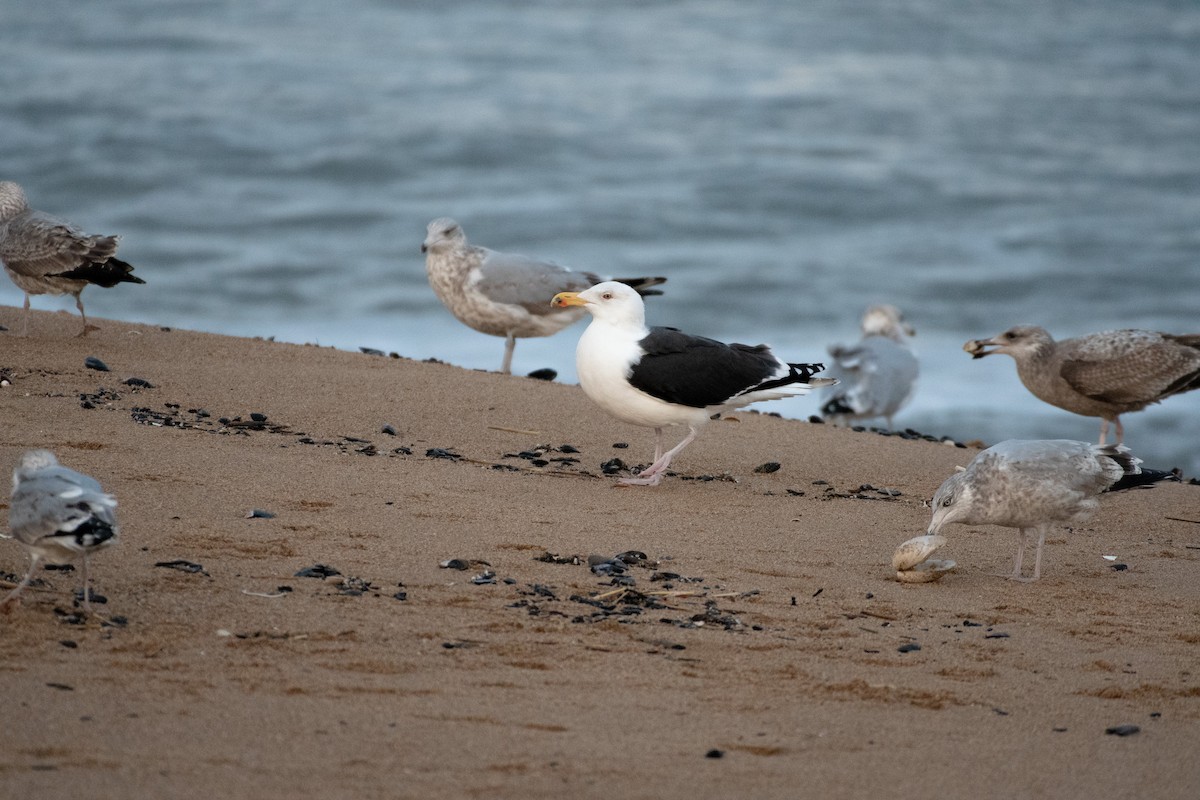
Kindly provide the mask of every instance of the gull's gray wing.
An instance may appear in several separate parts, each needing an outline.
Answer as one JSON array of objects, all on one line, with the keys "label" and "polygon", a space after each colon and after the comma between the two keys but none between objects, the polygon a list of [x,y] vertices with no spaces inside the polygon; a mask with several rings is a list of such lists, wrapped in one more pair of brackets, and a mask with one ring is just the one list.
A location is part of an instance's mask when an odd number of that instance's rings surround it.
[{"label": "gull's gray wing", "polygon": [[44,213],[30,210],[22,213],[0,225],[0,258],[7,268],[20,275],[39,277],[55,275],[98,262],[103,262],[115,255],[120,237],[86,234],[68,222]]},{"label": "gull's gray wing", "polygon": [[550,306],[550,301],[557,293],[565,291],[582,291],[601,281],[595,274],[575,272],[556,264],[519,255],[487,250],[478,271],[480,276],[474,287],[494,302],[520,306],[535,315],[546,315],[562,312]]}]

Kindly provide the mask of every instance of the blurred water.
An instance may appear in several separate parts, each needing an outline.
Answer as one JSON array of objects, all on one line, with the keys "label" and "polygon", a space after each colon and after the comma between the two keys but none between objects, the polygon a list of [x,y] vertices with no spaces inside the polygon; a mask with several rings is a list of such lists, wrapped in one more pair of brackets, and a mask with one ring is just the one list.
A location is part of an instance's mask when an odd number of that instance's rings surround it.
[{"label": "blurred water", "polygon": [[[960,438],[1096,437],[1099,423],[1042,405],[1023,390],[1007,357],[971,362],[960,344],[1025,321],[1044,325],[1060,338],[1119,326],[1200,332],[1200,6],[1190,1],[1006,2],[844,0],[571,4],[564,3],[344,1],[8,0],[0,14],[0,176],[23,183],[34,205],[96,231],[123,233],[122,254],[149,284],[86,292],[89,312],[101,316],[348,348],[365,345],[482,368],[498,368],[503,343],[460,326],[441,308],[425,282],[420,245],[428,219],[452,214],[476,243],[615,274],[668,274],[668,293],[650,307],[651,321],[725,339],[769,342],[792,360],[818,360],[828,342],[857,338],[856,317],[870,301],[894,301],[917,327],[923,383],[899,424]],[[1200,473],[1200,391],[1126,418],[1127,442],[1152,466]],[[577,327],[552,339],[518,343],[515,370],[552,366],[571,382]],[[802,418],[818,407],[812,397],[761,407]],[[20,305],[20,292],[0,280],[0,304]],[[71,301],[38,298],[37,308],[71,308]]]}]

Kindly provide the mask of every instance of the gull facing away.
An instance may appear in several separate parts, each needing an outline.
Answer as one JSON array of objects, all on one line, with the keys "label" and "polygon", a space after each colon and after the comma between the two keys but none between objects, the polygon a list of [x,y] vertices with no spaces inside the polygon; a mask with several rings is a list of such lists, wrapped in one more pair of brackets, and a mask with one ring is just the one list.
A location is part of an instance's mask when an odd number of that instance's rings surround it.
[{"label": "gull facing away", "polygon": [[24,292],[24,335],[28,334],[30,296],[38,294],[73,295],[83,323],[80,337],[97,328],[88,325],[81,296],[83,289],[91,283],[108,289],[122,282],[145,284],[142,279],[132,275],[133,266],[115,257],[120,237],[87,234],[66,221],[29,208],[23,189],[15,182],[3,181],[0,185],[0,260],[13,283]]},{"label": "gull facing away", "polygon": [[1167,397],[1200,388],[1200,334],[1177,335],[1144,330],[1128,329],[1099,332],[1057,342],[1041,327],[1021,324],[987,340],[969,340],[963,348],[976,359],[996,353],[1008,354],[1015,360],[1020,379],[1029,391],[1043,401],[1076,414],[1102,418],[1099,443],[1105,443],[1110,422],[1115,425],[1117,444],[1123,442],[1123,427],[1118,415],[1140,410]]},{"label": "gull facing away", "polygon": [[[460,224],[450,218],[439,218],[429,222],[422,250],[426,254],[426,266],[429,283],[440,300],[459,321],[480,332],[506,338],[501,373],[510,375],[515,339],[553,335],[584,316],[580,309],[550,307],[549,301],[555,294],[565,291],[579,291],[607,279],[590,272],[576,272],[556,264],[470,245]],[[632,287],[641,295],[658,295],[662,292],[649,288],[667,282],[665,277],[613,278]]]},{"label": "gull facing away", "polygon": [[919,370],[918,361],[906,341],[916,333],[895,306],[884,304],[868,307],[861,320],[862,339],[854,345],[830,345],[828,349],[832,362],[828,373],[841,381],[839,386],[824,390],[821,411],[836,424],[844,424],[850,421],[884,417],[890,430],[893,426],[893,416],[910,401],[914,393]]},{"label": "gull facing away", "polygon": [[[813,377],[824,365],[783,363],[764,345],[727,344],[664,327],[649,328],[645,325],[643,300],[635,290],[620,282],[603,282],[581,292],[562,292],[551,300],[556,307],[583,307],[594,317],[577,345],[577,370],[582,388],[592,400],[621,421],[656,429],[655,461],[635,478],[621,479],[623,484],[657,486],[674,457],[693,441],[701,427],[715,415],[760,401],[807,394],[813,388],[835,384],[836,380]],[[689,432],[678,445],[663,452],[663,427],[686,424]]]},{"label": "gull facing away", "polygon": [[[1099,506],[1097,496],[1127,475],[1139,475],[1141,460],[1133,457],[1125,446],[1118,444],[1093,444],[1068,440],[1007,440],[981,452],[961,471],[947,478],[935,494],[932,503],[933,513],[927,534],[936,536],[946,524],[957,523],[971,525],[992,524],[1019,529],[1020,536],[1014,562],[1013,580],[1031,582],[1039,579],[1043,545],[1051,523],[1084,522]],[[1029,533],[1038,532],[1037,548],[1032,578],[1022,578],[1022,563]]]},{"label": "gull facing away", "polygon": [[55,456],[47,450],[31,450],[22,455],[13,473],[13,487],[9,521],[12,536],[29,551],[31,562],[29,569],[16,588],[0,602],[0,608],[6,608],[30,582],[40,563],[64,564],[82,559],[83,609],[90,614],[91,610],[88,576],[88,556],[92,552],[112,545],[117,540],[118,527],[114,512],[117,502],[93,478],[60,465]]}]

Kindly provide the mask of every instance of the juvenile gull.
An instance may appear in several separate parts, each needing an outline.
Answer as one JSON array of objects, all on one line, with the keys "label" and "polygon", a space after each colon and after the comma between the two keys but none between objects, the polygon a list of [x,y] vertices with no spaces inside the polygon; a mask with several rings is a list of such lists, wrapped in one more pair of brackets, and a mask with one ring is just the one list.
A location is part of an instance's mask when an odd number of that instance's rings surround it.
[{"label": "juvenile gull", "polygon": [[28,334],[30,296],[36,294],[73,295],[83,323],[82,336],[97,328],[88,325],[80,293],[89,283],[109,288],[121,282],[143,284],[143,280],[131,274],[134,268],[130,264],[115,258],[119,237],[87,234],[66,221],[29,208],[23,189],[15,182],[3,181],[0,185],[0,258],[8,275],[16,286],[24,291],[24,335]]},{"label": "juvenile gull", "polygon": [[29,551],[31,563],[28,571],[15,589],[0,602],[0,608],[7,607],[30,582],[40,563],[65,564],[80,558],[82,562],[83,608],[91,614],[88,574],[88,554],[115,543],[118,531],[114,510],[117,503],[93,478],[60,465],[55,456],[47,450],[32,450],[24,453],[14,471],[9,522],[12,536]]},{"label": "juvenile gull", "polygon": [[[556,307],[583,307],[594,317],[580,338],[577,349],[577,370],[581,386],[591,399],[615,417],[629,423],[656,429],[655,460],[638,477],[622,479],[623,484],[658,485],[673,458],[695,438],[700,427],[715,415],[760,401],[806,394],[812,388],[834,384],[835,380],[811,378],[825,367],[821,364],[794,364],[779,361],[765,345],[726,344],[665,327],[646,328],[643,301],[636,291],[620,282],[604,282],[581,292],[561,292],[552,299]],[[686,424],[689,433],[673,449],[663,452],[663,427]]]},{"label": "juvenile gull", "polygon": [[[584,313],[578,309],[551,307],[548,302],[557,292],[579,291],[607,279],[589,272],[576,272],[561,266],[520,255],[504,253],[468,244],[463,228],[454,219],[438,218],[429,223],[422,250],[426,255],[427,276],[435,294],[459,321],[480,332],[506,338],[501,372],[509,375],[516,338],[542,337],[554,334],[578,320]],[[614,278],[633,287],[642,295],[660,295],[661,291],[649,289],[666,281],[665,277]]]},{"label": "juvenile gull", "polygon": [[824,390],[822,413],[830,417],[835,424],[843,424],[849,421],[884,417],[890,430],[893,426],[893,417],[913,396],[919,369],[917,360],[905,339],[915,333],[896,306],[883,304],[868,307],[861,320],[862,339],[855,345],[832,345],[827,348],[833,362],[828,373],[841,381],[839,386]]},{"label": "juvenile gull", "polygon": [[1110,421],[1115,424],[1117,444],[1123,442],[1123,427],[1118,415],[1140,410],[1169,396],[1200,388],[1200,334],[1175,335],[1144,330],[1128,329],[1099,332],[1057,342],[1041,327],[1021,324],[990,339],[967,341],[963,348],[976,359],[996,353],[1008,354],[1015,360],[1020,379],[1030,392],[1043,401],[1076,414],[1102,418],[1099,443],[1106,441]]},{"label": "juvenile gull", "polygon": [[[936,535],[949,523],[974,525],[989,524],[1018,528],[1020,535],[1012,576],[1013,580],[1036,581],[1040,576],[1041,555],[1047,531],[1054,522],[1078,522],[1086,519],[1100,506],[1096,496],[1125,476],[1138,474],[1140,459],[1134,458],[1125,446],[1118,444],[1093,444],[1068,440],[1007,440],[979,453],[964,470],[948,477],[935,494],[932,503],[933,513],[927,534]],[[1031,578],[1022,578],[1022,563],[1029,533],[1038,532],[1034,570]]]}]

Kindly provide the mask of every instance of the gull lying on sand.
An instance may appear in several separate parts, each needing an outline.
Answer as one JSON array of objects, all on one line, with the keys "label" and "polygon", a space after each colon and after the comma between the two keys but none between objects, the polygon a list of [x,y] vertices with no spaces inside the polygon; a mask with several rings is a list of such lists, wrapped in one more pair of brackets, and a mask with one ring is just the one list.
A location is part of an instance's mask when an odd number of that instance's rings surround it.
[{"label": "gull lying on sand", "polygon": [[[927,534],[936,536],[946,524],[955,523],[973,525],[990,524],[1018,528],[1020,535],[1012,576],[1014,580],[1035,581],[1039,578],[1043,544],[1050,525],[1056,522],[1078,522],[1086,519],[1100,506],[1096,496],[1128,474],[1138,474],[1140,459],[1134,458],[1126,447],[1118,444],[1098,445],[1068,440],[1008,440],[980,452],[965,469],[947,478],[933,497],[933,513]],[[1038,532],[1036,557],[1032,577],[1027,579],[1021,576],[1023,558],[1029,533]]]},{"label": "gull lying on sand", "polygon": [[55,456],[47,450],[31,450],[22,456],[14,472],[9,522],[12,536],[29,551],[31,562],[29,569],[16,588],[0,602],[0,609],[15,600],[30,582],[40,563],[64,564],[82,559],[83,607],[86,613],[91,613],[88,579],[88,554],[116,542],[118,528],[114,511],[117,503],[93,478],[60,465]]},{"label": "gull lying on sand", "polygon": [[1177,335],[1130,329],[1101,332],[1057,342],[1042,327],[1023,325],[1014,327],[990,339],[968,341],[963,348],[976,359],[996,353],[1008,354],[1015,360],[1020,380],[1037,397],[1047,403],[1080,415],[1100,417],[1102,421],[1099,443],[1105,443],[1110,422],[1115,425],[1117,444],[1123,442],[1123,427],[1118,415],[1140,410],[1169,396],[1200,388],[1200,334]]},{"label": "gull lying on sand", "polygon": [[[635,478],[622,479],[623,484],[658,485],[675,455],[684,449],[712,416],[760,401],[807,394],[813,388],[836,383],[831,379],[811,377],[824,368],[822,364],[796,364],[779,361],[766,345],[725,344],[714,340],[690,335],[673,328],[646,328],[643,301],[636,291],[620,282],[603,282],[583,292],[562,292],[552,299],[556,307],[582,307],[594,316],[577,346],[577,370],[581,386],[590,398],[612,415],[628,423],[656,429],[655,461]],[[663,427],[685,424],[690,432],[676,447],[663,453]]]},{"label": "gull lying on sand", "polygon": [[24,292],[24,335],[28,334],[30,296],[38,294],[73,295],[83,323],[82,336],[97,328],[88,325],[81,296],[83,289],[91,283],[108,289],[121,282],[146,283],[132,274],[134,267],[116,258],[119,237],[86,234],[67,222],[39,211],[30,209],[22,188],[16,183],[4,181],[0,184],[0,259],[13,283]]},{"label": "gull lying on sand", "polygon": [[[584,314],[578,309],[550,307],[549,301],[555,294],[565,291],[580,291],[606,279],[590,272],[576,272],[556,264],[470,245],[461,226],[454,219],[438,218],[429,223],[422,249],[426,254],[427,276],[436,295],[459,321],[482,333],[504,337],[506,341],[501,372],[509,375],[516,338],[542,337],[554,334],[576,321]],[[644,295],[658,295],[662,292],[649,289],[666,281],[664,277],[616,278]]]},{"label": "gull lying on sand", "polygon": [[914,334],[913,328],[905,322],[901,313],[894,305],[869,306],[861,320],[862,339],[854,345],[832,345],[827,348],[832,360],[828,374],[841,381],[837,387],[824,390],[821,411],[836,424],[844,424],[850,421],[884,417],[890,430],[893,426],[893,416],[910,401],[914,393],[919,370],[917,359],[905,340]]}]

